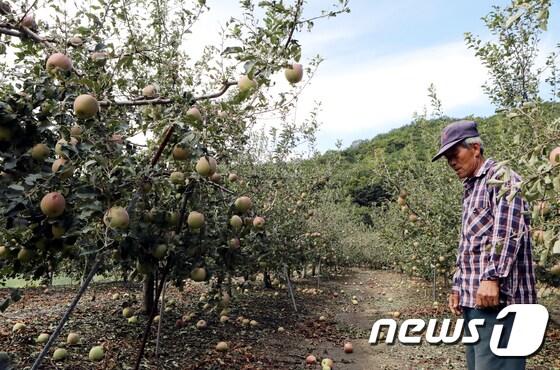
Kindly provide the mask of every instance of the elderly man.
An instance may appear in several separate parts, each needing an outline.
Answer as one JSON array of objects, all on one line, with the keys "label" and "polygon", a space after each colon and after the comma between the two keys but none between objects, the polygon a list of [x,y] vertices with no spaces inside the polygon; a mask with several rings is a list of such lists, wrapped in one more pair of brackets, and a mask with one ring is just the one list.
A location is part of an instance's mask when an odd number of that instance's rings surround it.
[{"label": "elderly man", "polygon": [[[462,225],[452,291],[449,297],[449,308],[456,315],[464,314],[465,327],[470,320],[480,318],[485,320],[485,325],[479,328],[480,342],[466,346],[467,365],[469,370],[510,370],[525,369],[525,358],[513,357],[499,357],[493,354],[489,346],[492,330],[495,324],[504,324],[504,334],[501,339],[501,345],[507,343],[513,322],[513,318],[510,314],[506,320],[496,321],[496,314],[506,305],[517,303],[524,304],[536,303],[535,278],[533,269],[529,226],[530,220],[526,212],[527,204],[518,193],[509,203],[506,196],[498,198],[500,187],[488,185],[488,180],[498,175],[495,161],[483,157],[483,144],[477,130],[477,123],[470,121],[456,121],[444,128],[441,134],[441,148],[432,161],[444,156],[447,160],[449,165],[463,182],[464,190],[462,205]],[[510,170],[510,178],[506,186],[522,181],[518,175]]]}]

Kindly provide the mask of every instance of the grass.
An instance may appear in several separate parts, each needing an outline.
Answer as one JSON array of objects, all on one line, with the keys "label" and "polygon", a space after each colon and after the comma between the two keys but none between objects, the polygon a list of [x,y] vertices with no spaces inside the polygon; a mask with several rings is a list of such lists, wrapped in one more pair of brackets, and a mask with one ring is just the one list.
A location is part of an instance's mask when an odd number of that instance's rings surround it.
[{"label": "grass", "polygon": [[[9,279],[4,283],[0,283],[0,288],[23,288],[36,287],[40,285],[40,281],[34,280],[28,280],[20,278],[13,279]],[[79,285],[80,281],[77,279],[73,279],[68,276],[63,275],[59,276],[55,276],[53,279],[53,286],[74,285]],[[103,282],[114,281],[118,279],[113,276],[106,277],[104,276],[94,276],[94,282]]]}]

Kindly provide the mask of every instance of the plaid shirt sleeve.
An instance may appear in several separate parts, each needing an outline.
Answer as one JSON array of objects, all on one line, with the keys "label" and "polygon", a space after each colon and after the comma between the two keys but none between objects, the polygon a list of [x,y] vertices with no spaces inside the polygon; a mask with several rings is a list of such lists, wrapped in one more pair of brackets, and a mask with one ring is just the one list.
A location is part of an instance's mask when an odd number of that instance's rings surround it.
[{"label": "plaid shirt sleeve", "polygon": [[524,201],[519,193],[509,203],[506,196],[497,201],[494,217],[494,224],[490,251],[486,255],[486,265],[484,271],[482,272],[480,280],[495,280],[508,276],[516,259],[523,237],[524,231],[528,229],[525,224],[523,215],[524,207]]}]

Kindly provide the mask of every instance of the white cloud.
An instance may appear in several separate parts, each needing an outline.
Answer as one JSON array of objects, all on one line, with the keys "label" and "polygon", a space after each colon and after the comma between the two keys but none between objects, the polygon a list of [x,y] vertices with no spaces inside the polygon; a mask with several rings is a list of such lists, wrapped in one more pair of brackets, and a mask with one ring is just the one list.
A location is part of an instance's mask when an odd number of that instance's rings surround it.
[{"label": "white cloud", "polygon": [[302,98],[300,110],[305,111],[310,109],[314,100],[321,100],[324,107],[319,119],[323,122],[322,130],[324,134],[337,134],[367,130],[384,131],[388,124],[398,121],[407,122],[415,111],[422,111],[424,106],[428,104],[427,89],[430,83],[434,83],[446,114],[469,105],[482,105],[486,101],[480,86],[487,78],[485,68],[462,43],[457,42],[388,56],[378,59],[349,64],[347,60],[326,61],[310,87]]}]

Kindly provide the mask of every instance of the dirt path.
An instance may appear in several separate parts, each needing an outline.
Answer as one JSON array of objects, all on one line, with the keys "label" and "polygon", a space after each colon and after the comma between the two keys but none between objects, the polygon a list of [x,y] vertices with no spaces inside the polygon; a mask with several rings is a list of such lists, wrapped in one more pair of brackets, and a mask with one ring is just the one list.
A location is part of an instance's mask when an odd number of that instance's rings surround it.
[{"label": "dirt path", "polygon": [[[449,318],[441,298],[439,307],[433,305],[431,287],[425,282],[392,272],[354,269],[322,281],[312,278],[295,281],[298,313],[294,313],[285,289],[262,289],[262,282],[251,282],[235,290],[228,323],[221,323],[216,312],[203,308],[205,302],[200,302],[199,297],[206,292],[207,285],[189,283],[182,292],[176,289],[168,289],[168,307],[163,324],[159,369],[225,369],[229,370],[240,369],[321,369],[321,365],[305,366],[305,358],[311,353],[320,361],[327,357],[334,361],[333,370],[410,369],[465,369],[463,345],[450,346],[385,344],[370,345],[368,341],[372,324],[380,318],[390,318],[396,310],[400,313],[399,321],[409,318]],[[139,324],[130,324],[121,315],[122,307],[128,305],[137,310],[140,306],[137,287],[126,288],[119,284],[95,286],[87,292],[57,344],[68,349],[70,357],[63,362],[46,361],[43,369],[130,369],[141,338],[145,317],[139,316]],[[39,289],[26,290],[25,298],[0,316],[0,351],[9,352],[20,369],[28,368],[41,347],[33,342],[40,332],[51,332],[65,306],[72,299],[75,288],[52,288],[47,295]],[[557,354],[560,349],[560,329],[550,329],[543,350],[529,361],[528,369],[560,369],[560,361]],[[154,327],[142,369],[158,369],[154,353],[156,332]],[[105,358],[101,363],[93,364],[86,359],[90,347],[102,343],[106,348]],[[69,331],[79,332],[83,339],[78,346],[67,347],[64,342]],[[227,353],[219,353],[214,349],[217,341],[228,341],[230,347]],[[28,327],[23,331],[15,334],[10,329],[16,321],[24,321]],[[345,354],[342,347],[346,341],[353,342],[354,353]],[[200,319],[206,320],[209,326],[204,330],[197,330],[195,324]],[[187,313],[193,313],[194,317],[183,322],[179,320]],[[243,318],[257,321],[255,326],[242,322]],[[0,289],[0,300],[8,291]],[[354,297],[358,304],[351,303]]]}]

